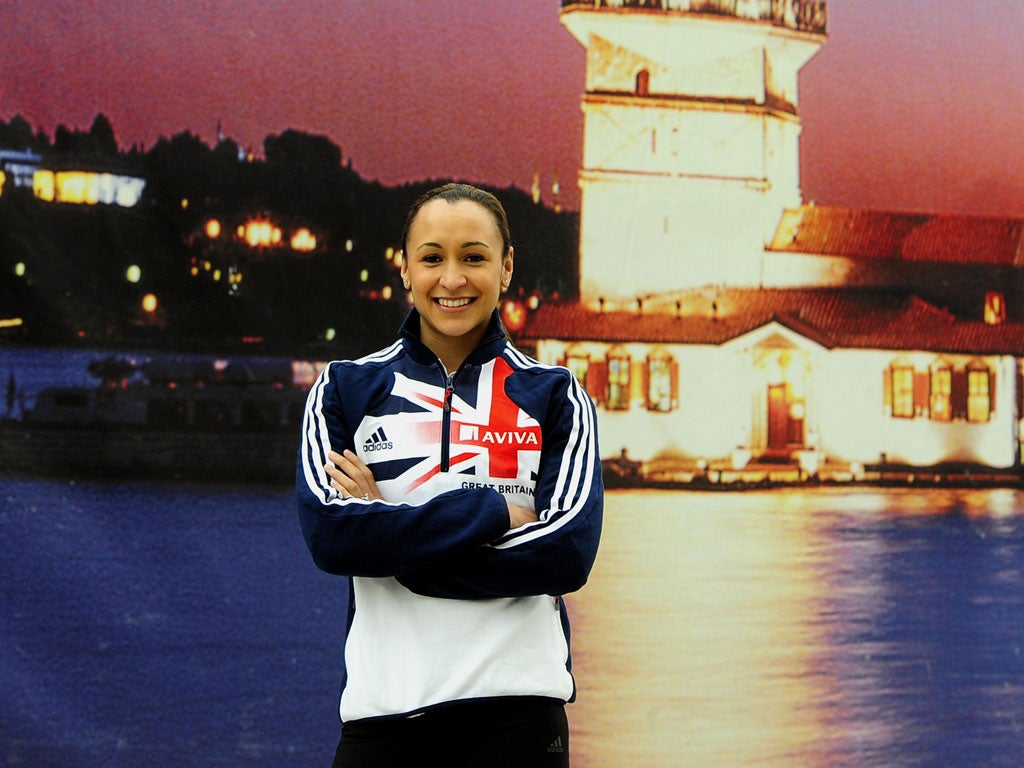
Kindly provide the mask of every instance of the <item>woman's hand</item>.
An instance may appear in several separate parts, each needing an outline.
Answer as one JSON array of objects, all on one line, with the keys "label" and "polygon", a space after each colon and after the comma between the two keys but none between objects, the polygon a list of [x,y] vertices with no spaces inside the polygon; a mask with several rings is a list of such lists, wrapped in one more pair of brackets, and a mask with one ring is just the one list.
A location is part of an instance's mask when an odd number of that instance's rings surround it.
[{"label": "woman's hand", "polygon": [[372,473],[366,465],[359,459],[353,451],[347,449],[341,454],[331,450],[327,455],[331,462],[325,465],[325,470],[332,479],[330,485],[340,492],[343,498],[351,497],[375,500],[383,498],[378,490]]},{"label": "woman's hand", "polygon": [[526,507],[507,503],[510,520],[510,529],[515,529],[529,523],[538,521],[538,517],[534,511]]},{"label": "woman's hand", "polygon": [[[363,498],[369,500],[382,499],[371,471],[356,455],[353,451],[347,449],[340,454],[334,451],[327,453],[331,463],[325,464],[325,470],[332,479],[331,485],[345,497]],[[538,520],[536,513],[531,509],[523,506],[507,503],[510,521],[510,529],[514,529]]]}]

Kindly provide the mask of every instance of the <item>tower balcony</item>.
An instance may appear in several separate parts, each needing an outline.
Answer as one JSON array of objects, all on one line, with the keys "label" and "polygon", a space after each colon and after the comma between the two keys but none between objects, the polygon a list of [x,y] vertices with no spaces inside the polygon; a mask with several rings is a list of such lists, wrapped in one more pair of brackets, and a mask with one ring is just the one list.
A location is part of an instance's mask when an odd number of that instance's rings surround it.
[{"label": "tower balcony", "polygon": [[561,5],[563,10],[575,9],[620,12],[624,9],[635,9],[673,14],[724,16],[769,23],[776,26],[814,34],[826,35],[827,29],[827,13],[825,0],[562,0]]}]

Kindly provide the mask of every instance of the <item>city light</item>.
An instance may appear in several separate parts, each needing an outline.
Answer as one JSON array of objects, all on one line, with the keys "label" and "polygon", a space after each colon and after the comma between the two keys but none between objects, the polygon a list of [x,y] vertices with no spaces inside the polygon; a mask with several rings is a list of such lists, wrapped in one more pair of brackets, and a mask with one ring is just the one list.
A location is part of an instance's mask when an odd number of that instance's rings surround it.
[{"label": "city light", "polygon": [[158,305],[157,297],[151,293],[147,293],[142,300],[142,309],[146,312],[152,314],[156,309]]},{"label": "city light", "polygon": [[526,313],[525,309],[519,302],[512,300],[508,300],[503,304],[502,311],[502,320],[507,329],[514,332],[520,330],[525,326],[526,320]]},{"label": "city light", "polygon": [[54,172],[46,170],[42,170],[35,173],[33,179],[33,192],[36,198],[49,202],[54,202],[56,195]]},{"label": "city light", "polygon": [[137,265],[132,264],[126,269],[126,277],[127,281],[134,284],[139,282],[141,278],[141,268]]},{"label": "city light", "polygon": [[90,183],[90,175],[82,173],[57,173],[56,177],[57,197],[58,201],[82,204],[96,204],[98,200],[97,190],[94,185]]},{"label": "city light", "polygon": [[251,247],[267,247],[280,245],[283,239],[282,229],[267,219],[253,219],[238,228],[239,236]]},{"label": "city light", "polygon": [[219,240],[225,231],[231,232],[233,226],[234,238],[255,249],[275,248],[285,246],[296,252],[307,253],[315,251],[320,244],[318,237],[309,227],[301,226],[287,233],[283,228],[264,214],[249,219],[236,225],[223,223],[219,218],[210,218],[202,225],[202,231],[208,241]]},{"label": "city light", "polygon": [[251,220],[244,225],[243,232],[243,239],[252,247],[266,247],[273,243],[275,229],[269,220],[257,219]]},{"label": "city light", "polygon": [[141,199],[146,181],[141,178],[114,174],[83,171],[55,171],[42,169],[35,172],[33,176],[33,192],[36,198],[48,202],[92,205],[101,204],[131,207],[137,204]]},{"label": "city light", "polygon": [[317,245],[317,239],[308,228],[303,227],[298,230],[292,235],[291,242],[292,249],[298,251],[307,252],[315,250]]}]

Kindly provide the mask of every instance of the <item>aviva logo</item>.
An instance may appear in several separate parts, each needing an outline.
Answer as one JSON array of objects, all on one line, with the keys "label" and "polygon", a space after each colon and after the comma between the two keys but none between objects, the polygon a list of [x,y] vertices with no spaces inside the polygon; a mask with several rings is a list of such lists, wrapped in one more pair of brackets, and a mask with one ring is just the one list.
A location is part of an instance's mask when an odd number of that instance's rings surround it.
[{"label": "aviva logo", "polygon": [[382,425],[370,437],[365,440],[362,447],[365,452],[371,452],[385,450],[389,450],[394,447],[392,442],[388,439]]},{"label": "aviva logo", "polygon": [[532,446],[538,446],[539,444],[536,428],[532,428],[508,430],[495,430],[473,425],[462,424],[460,429],[459,442],[470,444],[482,444]]}]

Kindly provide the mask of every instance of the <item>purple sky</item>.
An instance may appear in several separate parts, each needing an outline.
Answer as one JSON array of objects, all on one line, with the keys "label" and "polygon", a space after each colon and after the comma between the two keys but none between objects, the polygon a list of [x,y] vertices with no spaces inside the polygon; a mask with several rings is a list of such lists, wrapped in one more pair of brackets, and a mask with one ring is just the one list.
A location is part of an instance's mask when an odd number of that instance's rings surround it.
[{"label": "purple sky", "polygon": [[[0,49],[0,119],[20,114],[52,135],[57,124],[86,129],[98,111],[109,116],[121,145],[150,146],[158,138],[188,129],[212,144],[217,124],[243,146],[259,148],[265,136],[290,127],[331,137],[363,176],[389,184],[443,176],[527,188],[536,169],[546,188],[557,175],[567,204],[576,206],[575,178],[581,155],[584,51],[558,22],[559,0],[515,2],[439,0],[283,0],[200,2],[196,0],[7,0],[3,7],[5,39]],[[830,0],[830,39],[801,74],[802,184],[805,196],[820,203],[895,210],[1024,216],[1024,2],[1008,0]]]}]

